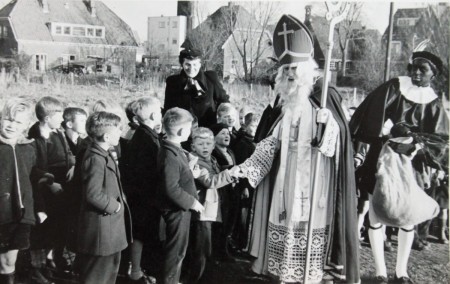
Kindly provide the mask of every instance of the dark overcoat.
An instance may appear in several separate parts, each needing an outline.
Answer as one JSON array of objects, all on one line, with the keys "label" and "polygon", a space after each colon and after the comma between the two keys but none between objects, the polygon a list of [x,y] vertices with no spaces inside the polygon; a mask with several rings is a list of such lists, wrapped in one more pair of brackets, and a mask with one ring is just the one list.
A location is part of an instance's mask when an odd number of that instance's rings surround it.
[{"label": "dark overcoat", "polygon": [[149,207],[156,205],[155,197],[157,193],[156,187],[158,182],[157,161],[158,153],[160,146],[160,139],[158,134],[152,129],[145,125],[140,125],[134,134],[128,145],[128,181],[129,185],[127,191],[127,195],[133,218],[133,225],[139,224],[144,226],[149,224],[148,215]]},{"label": "dark overcoat", "polygon": [[199,126],[208,127],[216,123],[216,112],[219,105],[224,102],[229,102],[229,97],[223,87],[217,75],[214,71],[200,71],[195,78],[205,93],[199,96],[196,95],[184,90],[188,81],[188,77],[184,71],[181,71],[181,73],[177,75],[173,75],[167,78],[166,83],[164,106],[164,110],[166,111],[171,108],[176,107],[182,108],[189,111],[198,118],[198,122]]},{"label": "dark overcoat", "polygon": [[157,166],[157,172],[159,176],[157,190],[158,188],[158,193],[157,197],[158,203],[158,208],[163,211],[175,211],[182,210],[186,211],[191,208],[198,196],[193,175],[189,167],[188,161],[185,150],[171,142],[164,140],[158,153]]},{"label": "dark overcoat", "polygon": [[[0,164],[0,225],[16,222],[35,225],[35,210],[43,211],[42,200],[32,195],[39,193],[37,191],[33,192],[33,183],[35,185],[39,176],[35,167],[36,161],[36,146],[33,140],[21,139],[14,147],[0,140],[0,156],[2,160]],[[35,208],[35,204],[41,200],[40,204]]]},{"label": "dark overcoat", "polygon": [[[126,248],[128,244],[127,239],[132,242],[131,231],[131,223],[128,206],[122,189],[118,167],[112,156],[95,142],[90,144],[85,154],[82,164],[81,172],[82,192],[80,213],[78,221],[77,252],[85,254],[101,256],[107,256],[121,251]],[[120,211],[115,213],[120,203],[121,207]]]}]

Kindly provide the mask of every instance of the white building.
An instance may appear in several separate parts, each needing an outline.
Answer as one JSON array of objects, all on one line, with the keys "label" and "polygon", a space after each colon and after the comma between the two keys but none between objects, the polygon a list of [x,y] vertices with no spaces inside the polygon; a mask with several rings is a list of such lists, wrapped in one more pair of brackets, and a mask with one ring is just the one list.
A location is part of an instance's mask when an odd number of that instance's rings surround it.
[{"label": "white building", "polygon": [[150,56],[157,56],[161,59],[160,62],[165,63],[177,64],[178,60],[178,56],[181,49],[180,47],[186,38],[186,34],[187,20],[186,16],[163,16],[159,17],[148,17],[148,46],[147,51]]}]

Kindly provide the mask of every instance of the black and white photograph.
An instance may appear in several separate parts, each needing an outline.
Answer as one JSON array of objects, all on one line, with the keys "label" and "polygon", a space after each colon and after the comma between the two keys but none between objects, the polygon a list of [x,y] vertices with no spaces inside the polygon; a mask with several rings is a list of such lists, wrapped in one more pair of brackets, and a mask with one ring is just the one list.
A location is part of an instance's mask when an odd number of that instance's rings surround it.
[{"label": "black and white photograph", "polygon": [[0,284],[386,284],[390,283],[441,284],[450,283],[449,208],[449,125],[450,121],[449,70],[450,3],[439,0],[406,1],[368,0],[331,1],[271,0],[216,1],[211,0],[0,0]]}]

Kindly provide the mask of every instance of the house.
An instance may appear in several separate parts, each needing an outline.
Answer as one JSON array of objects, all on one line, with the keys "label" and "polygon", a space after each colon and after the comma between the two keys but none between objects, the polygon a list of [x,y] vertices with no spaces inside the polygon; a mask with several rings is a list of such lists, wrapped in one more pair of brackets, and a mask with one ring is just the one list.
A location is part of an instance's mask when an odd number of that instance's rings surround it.
[{"label": "house", "polygon": [[90,66],[95,72],[105,72],[130,75],[134,74],[137,43],[129,26],[105,5],[102,1],[87,0],[14,0],[0,10],[0,57],[10,57],[18,53],[23,53],[32,56],[32,69],[37,72],[44,72],[52,68],[71,63],[85,64],[86,70],[94,60],[94,67]]},{"label": "house", "polygon": [[[438,3],[423,8],[405,9],[399,9],[394,13],[393,32],[391,46],[393,68],[391,70],[393,76],[404,75],[406,66],[413,51],[419,43],[425,40],[430,40],[426,49],[438,55],[444,59],[448,59],[448,49],[450,8],[448,3]],[[388,34],[388,28],[383,35],[382,40],[384,44],[387,42]]]},{"label": "house", "polygon": [[272,61],[268,58],[273,56],[272,39],[271,33],[249,12],[244,7],[229,2],[227,6],[222,6],[197,26],[192,31],[188,36],[189,41],[198,49],[202,50],[204,67],[208,69],[214,69],[224,78],[230,79],[231,81],[237,78],[247,80],[252,80],[259,76],[262,71],[260,66],[267,66]]},{"label": "house", "polygon": [[187,16],[161,16],[159,17],[148,17],[148,41],[146,49],[146,55],[160,58],[160,62],[163,64],[179,65],[178,60],[179,53],[181,50],[181,44],[185,41],[187,25]]}]

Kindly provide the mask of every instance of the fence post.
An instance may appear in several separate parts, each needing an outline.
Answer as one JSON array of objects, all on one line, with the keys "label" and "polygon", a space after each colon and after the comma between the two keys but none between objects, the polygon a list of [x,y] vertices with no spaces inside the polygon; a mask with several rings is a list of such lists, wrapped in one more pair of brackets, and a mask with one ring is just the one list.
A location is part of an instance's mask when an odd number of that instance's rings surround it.
[{"label": "fence post", "polygon": [[71,84],[73,87],[74,83],[74,73],[72,72],[70,74]]}]

